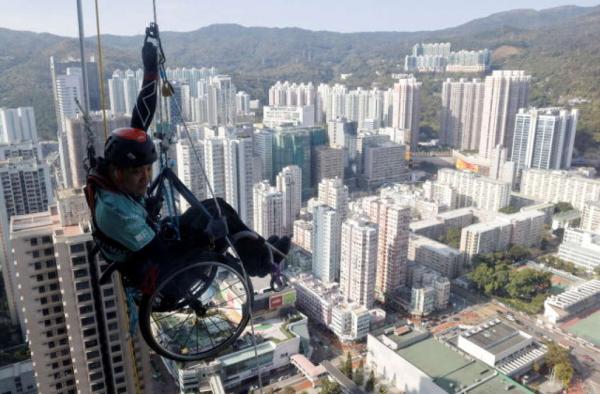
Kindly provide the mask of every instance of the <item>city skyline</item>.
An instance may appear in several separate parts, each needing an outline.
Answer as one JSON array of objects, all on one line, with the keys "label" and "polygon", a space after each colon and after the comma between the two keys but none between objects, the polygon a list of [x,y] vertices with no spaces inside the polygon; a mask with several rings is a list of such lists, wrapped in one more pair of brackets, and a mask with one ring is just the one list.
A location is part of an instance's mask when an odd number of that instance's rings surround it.
[{"label": "city skyline", "polygon": [[[517,9],[531,9],[540,10],[567,5],[563,0],[532,0],[522,1],[512,0],[500,3],[489,0],[478,2],[477,6],[462,6],[437,0],[428,0],[411,5],[410,13],[406,14],[405,9],[401,3],[385,0],[376,7],[366,3],[353,0],[342,3],[324,3],[313,0],[295,3],[271,0],[248,6],[238,0],[228,0],[224,2],[199,4],[190,0],[179,0],[167,2],[157,2],[157,21],[164,31],[186,32],[214,24],[232,23],[247,26],[274,27],[280,28],[295,27],[311,30],[322,30],[345,33],[381,31],[403,31],[408,32],[449,28],[497,13]],[[55,2],[46,2],[35,0],[25,9],[16,2],[3,5],[3,11],[0,17],[0,27],[73,37],[77,35],[77,13],[75,3],[62,0]],[[123,3],[110,0],[99,5],[102,34],[131,35],[143,34],[146,25],[153,19],[152,4],[139,0]],[[85,35],[96,35],[94,7],[84,3]],[[598,0],[581,0],[567,4],[585,7],[598,6]],[[431,9],[439,11],[432,15]],[[54,18],[46,18],[51,13]]]}]

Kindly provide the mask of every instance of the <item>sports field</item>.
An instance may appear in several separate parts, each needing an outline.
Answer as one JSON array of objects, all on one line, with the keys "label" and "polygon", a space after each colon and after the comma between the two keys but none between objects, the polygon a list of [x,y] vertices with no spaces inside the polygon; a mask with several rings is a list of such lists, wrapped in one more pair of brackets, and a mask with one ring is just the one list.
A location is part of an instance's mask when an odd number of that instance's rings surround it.
[{"label": "sports field", "polygon": [[596,311],[596,312],[580,320],[571,326],[567,328],[567,332],[568,331],[597,345],[600,345],[600,311]]}]

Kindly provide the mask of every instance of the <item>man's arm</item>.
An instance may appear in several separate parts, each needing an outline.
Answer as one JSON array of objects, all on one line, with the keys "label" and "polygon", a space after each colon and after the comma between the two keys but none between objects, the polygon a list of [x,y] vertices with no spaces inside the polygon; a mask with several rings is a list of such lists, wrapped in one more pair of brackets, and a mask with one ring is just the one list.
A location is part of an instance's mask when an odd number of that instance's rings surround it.
[{"label": "man's arm", "polygon": [[142,87],[139,94],[132,114],[131,127],[141,129],[147,131],[152,121],[156,109],[159,78],[158,65],[157,47],[150,42],[146,42],[143,47],[142,52],[142,56],[144,67],[144,73]]}]

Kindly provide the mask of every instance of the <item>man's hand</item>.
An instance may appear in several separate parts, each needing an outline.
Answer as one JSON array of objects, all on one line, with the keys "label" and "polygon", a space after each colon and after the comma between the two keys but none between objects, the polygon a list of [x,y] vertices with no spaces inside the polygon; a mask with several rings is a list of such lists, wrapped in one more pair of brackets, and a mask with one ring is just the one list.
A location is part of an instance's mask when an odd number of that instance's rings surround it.
[{"label": "man's hand", "polygon": [[152,42],[146,41],[142,49],[142,57],[144,68],[144,70],[152,72],[158,72],[158,51],[156,46]]}]

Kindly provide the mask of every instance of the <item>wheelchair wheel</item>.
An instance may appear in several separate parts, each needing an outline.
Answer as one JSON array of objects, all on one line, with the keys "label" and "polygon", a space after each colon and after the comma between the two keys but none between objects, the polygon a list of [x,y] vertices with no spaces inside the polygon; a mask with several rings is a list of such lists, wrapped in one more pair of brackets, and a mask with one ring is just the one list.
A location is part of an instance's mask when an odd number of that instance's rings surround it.
[{"label": "wheelchair wheel", "polygon": [[[213,356],[224,350],[241,335],[249,320],[251,304],[253,300],[251,288],[235,263],[227,261],[223,256],[211,256],[210,260],[191,263],[178,269],[160,281],[152,295],[143,295],[139,311],[140,332],[147,343],[158,355],[177,361],[195,361]],[[170,310],[165,310],[165,298],[175,300],[175,307]],[[194,275],[198,272],[214,272],[214,276]]]}]

